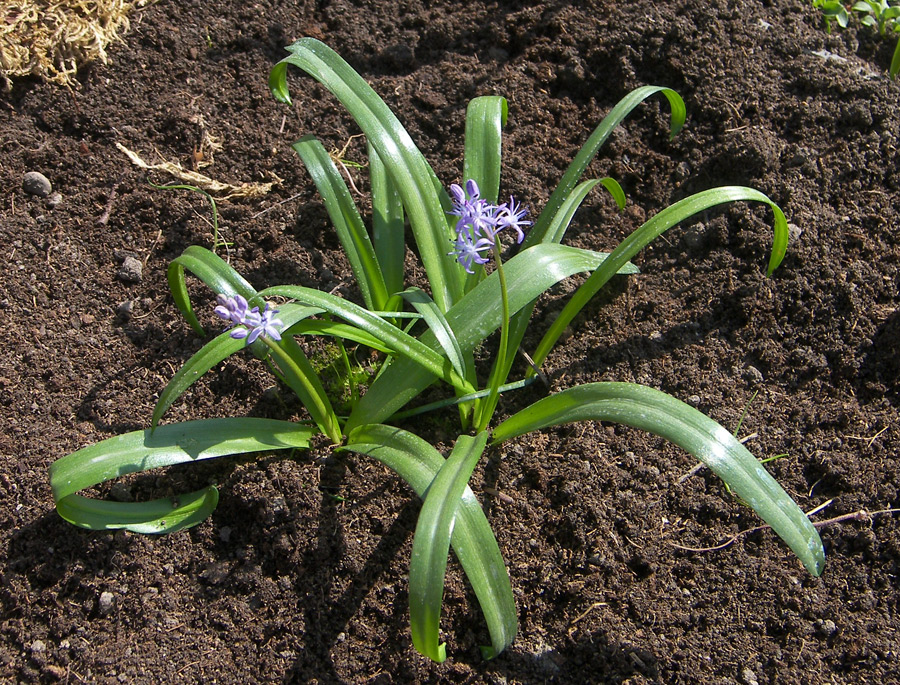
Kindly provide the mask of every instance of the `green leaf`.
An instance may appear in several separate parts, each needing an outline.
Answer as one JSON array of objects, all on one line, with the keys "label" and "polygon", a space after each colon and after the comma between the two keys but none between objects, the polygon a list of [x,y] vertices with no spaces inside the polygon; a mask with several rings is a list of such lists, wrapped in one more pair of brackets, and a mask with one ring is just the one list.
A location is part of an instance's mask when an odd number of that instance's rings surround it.
[{"label": "green leaf", "polygon": [[388,293],[392,295],[402,290],[404,286],[405,260],[404,215],[402,199],[375,148],[367,143],[373,215],[373,238],[374,248],[381,268]]},{"label": "green leaf", "polygon": [[498,204],[502,150],[502,128],[506,124],[508,109],[505,98],[494,96],[483,96],[472,99],[467,107],[463,172],[461,182],[462,186],[467,180],[475,180],[479,187],[481,197],[494,204]]},{"label": "green leaf", "polygon": [[683,100],[674,90],[656,86],[645,86],[634,90],[619,101],[592,133],[571,163],[534,225],[528,233],[524,242],[524,247],[529,247],[544,241],[550,228],[550,224],[579,181],[583,173],[612,132],[638,105],[653,94],[660,93],[666,97],[671,108],[671,120],[670,133],[673,138],[680,130],[686,120],[686,110]]},{"label": "green leaf", "polygon": [[580,207],[588,193],[599,184],[605,187],[610,193],[620,209],[624,209],[626,202],[626,197],[619,183],[611,178],[602,178],[600,179],[593,179],[580,183],[560,205],[556,214],[550,218],[548,229],[543,242],[551,242],[560,243],[566,232],[576,211]]},{"label": "green leaf", "polygon": [[[486,620],[492,641],[492,655],[500,654],[513,640],[517,630],[517,615],[508,573],[494,535],[479,502],[470,488],[465,487],[459,502],[450,542],[476,596]],[[445,463],[444,459],[432,445],[410,433],[393,427],[381,425],[359,426],[349,434],[347,446],[339,449],[365,454],[380,461],[397,472],[420,497],[424,498],[430,485]]]},{"label": "green leaf", "polygon": [[818,533],[804,513],[746,448],[726,429],[697,410],[667,394],[644,386],[628,383],[592,383],[571,388],[541,400],[504,421],[493,432],[493,445],[532,431],[582,420],[608,421],[625,424],[661,436],[695,456],[728,484],[735,494],[747,502],[757,513],[791,548],[811,574],[819,577],[824,567],[824,550]]},{"label": "green leaf", "polygon": [[388,294],[376,253],[350,192],[332,159],[319,140],[308,134],[292,145],[304,162],[324,202],[368,309],[383,309],[388,299]]},{"label": "green leaf", "polygon": [[318,320],[304,320],[285,330],[288,335],[324,335],[361,344],[389,355],[396,353],[393,349],[387,346],[378,338],[369,334],[363,330],[351,325],[333,321],[317,319]]},{"label": "green leaf", "polygon": [[[543,243],[560,243],[566,232],[576,211],[590,191],[598,185],[602,185],[610,192],[620,209],[624,209],[626,202],[625,194],[618,182],[610,178],[601,178],[582,182],[565,198],[554,216],[549,219],[547,230],[543,239]],[[499,376],[503,380],[507,380],[516,356],[516,352],[520,347],[529,326],[536,302],[534,300],[511,317],[507,352],[503,359],[503,366],[499,365],[499,355],[495,358],[491,373],[489,384],[496,382],[495,378]]]},{"label": "green leaf", "polygon": [[468,382],[457,374],[450,363],[433,349],[363,308],[336,296],[313,289],[297,286],[276,286],[260,291],[260,297],[280,296],[292,299],[311,306],[320,308],[362,329],[381,340],[383,344],[395,350],[397,354],[410,359],[464,392],[470,392],[474,390]]},{"label": "green leaf", "polygon": [[[124,528],[138,532],[166,532],[199,523],[199,512],[210,513],[215,506],[216,496],[209,489],[188,495],[176,502],[172,499],[146,503],[115,503],[109,506],[96,504],[74,493],[103,482],[128,474],[179,464],[243,453],[307,447],[315,429],[291,422],[251,418],[230,418],[192,421],[128,433],[101,441],[56,460],[50,467],[50,483],[54,498],[61,516],[75,525],[92,529]],[[181,517],[174,528],[169,524]]]},{"label": "green leaf", "polygon": [[198,335],[203,335],[203,329],[193,312],[185,280],[185,269],[189,270],[215,292],[229,296],[241,295],[253,306],[262,306],[262,301],[258,299],[256,291],[242,276],[223,260],[212,252],[199,246],[190,246],[169,265],[167,273],[168,282],[176,305]]},{"label": "green leaf", "polygon": [[452,365],[461,378],[467,376],[467,364],[459,344],[451,327],[438,307],[426,292],[418,288],[410,288],[400,294],[422,315],[426,323],[437,339],[445,355]]},{"label": "green leaf", "polygon": [[319,377],[316,373],[302,349],[291,336],[283,336],[280,341],[268,341],[272,357],[283,375],[284,380],[294,392],[306,408],[323,434],[336,444],[342,441],[342,433],[339,421]]},{"label": "green leaf", "polygon": [[410,622],[413,643],[417,650],[437,662],[443,662],[446,658],[445,644],[440,643],[439,626],[445,576],[450,544],[450,538],[460,501],[476,464],[483,453],[487,440],[487,433],[483,431],[474,437],[461,435],[449,456],[428,488],[417,524],[411,555],[409,580]]},{"label": "green leaf", "polygon": [[[528,304],[546,290],[565,278],[579,272],[591,272],[604,262],[606,254],[546,242],[521,252],[504,264],[510,300],[510,311],[514,313]],[[376,423],[387,419],[434,381],[436,375],[423,367],[397,358],[386,368],[361,399],[345,426],[346,432],[364,423]],[[494,272],[471,291],[445,315],[464,354],[469,352],[501,325],[502,311],[498,274]],[[439,344],[431,331],[425,331],[420,340],[431,349],[439,349]],[[620,273],[635,273],[637,268],[627,263],[620,269]]]},{"label": "green leaf", "polygon": [[435,300],[442,311],[446,311],[461,296],[464,270],[454,261],[446,258],[450,227],[444,210],[451,208],[449,198],[429,165],[399,121],[377,94],[339,55],[322,43],[312,38],[303,38],[287,48],[290,55],[277,64],[270,73],[269,84],[274,97],[281,102],[291,103],[286,80],[287,65],[291,64],[303,70],[326,87],[343,104],[377,152],[402,199]]},{"label": "green leaf", "polygon": [[[155,428],[166,411],[183,393],[212,368],[228,357],[244,348],[246,344],[245,340],[237,340],[230,337],[230,331],[225,331],[200,349],[175,374],[161,394],[155,406],[151,422],[151,428]],[[279,307],[279,317],[288,329],[307,317],[321,312],[319,308],[305,307],[289,304]]]},{"label": "green leaf", "polygon": [[205,489],[190,493],[141,503],[129,503],[98,500],[74,494],[61,499],[57,504],[57,511],[63,519],[77,526],[93,530],[106,530],[123,529],[142,534],[166,534],[192,527],[204,521],[216,508],[218,501],[218,490],[210,485]]},{"label": "green leaf", "polygon": [[774,212],[774,234],[767,274],[771,275],[781,262],[785,254],[789,236],[787,222],[781,209],[764,194],[751,188],[727,186],[699,192],[664,209],[633,232],[620,243],[605,262],[595,270],[570,299],[543,337],[532,357],[537,367],[544,361],[566,328],[581,310],[610,278],[642,249],[660,235],[683,220],[717,205],[744,200],[766,203]]}]

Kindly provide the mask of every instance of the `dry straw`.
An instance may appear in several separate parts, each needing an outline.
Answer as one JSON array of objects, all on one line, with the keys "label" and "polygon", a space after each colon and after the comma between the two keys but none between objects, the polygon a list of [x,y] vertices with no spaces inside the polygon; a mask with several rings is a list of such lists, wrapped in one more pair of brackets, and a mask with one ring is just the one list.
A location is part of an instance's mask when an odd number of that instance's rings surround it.
[{"label": "dry straw", "polygon": [[76,84],[74,78],[79,67],[93,60],[107,61],[106,47],[129,29],[128,13],[134,8],[145,6],[151,0],[23,0],[6,4],[0,22],[0,74],[7,80],[12,77],[35,75],[69,87]]}]

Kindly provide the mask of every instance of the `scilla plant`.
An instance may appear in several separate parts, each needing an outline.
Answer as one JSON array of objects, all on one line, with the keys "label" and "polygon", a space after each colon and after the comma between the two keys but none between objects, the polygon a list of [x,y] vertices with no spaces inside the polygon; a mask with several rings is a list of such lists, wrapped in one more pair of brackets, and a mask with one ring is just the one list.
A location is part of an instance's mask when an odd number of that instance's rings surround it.
[{"label": "scilla plant", "polygon": [[[671,133],[675,136],[686,118],[683,100],[671,89],[645,86],[627,94],[595,129],[532,224],[528,210],[513,198],[500,202],[501,139],[508,108],[501,97],[478,97],[467,108],[462,181],[446,190],[393,113],[357,73],[333,51],[318,41],[304,38],[288,48],[290,54],[271,71],[270,86],[275,98],[288,104],[287,69],[294,64],[322,83],[347,109],[367,137],[373,225],[367,230],[349,191],[323,145],[310,135],[294,144],[324,200],[359,288],[361,305],[312,288],[278,284],[258,291],[212,251],[192,245],[170,265],[167,278],[177,306],[198,334],[203,330],[188,297],[186,273],[195,275],[217,295],[216,314],[231,325],[187,361],[161,393],[147,429],[108,439],[61,458],[51,466],[50,479],[59,514],[84,528],[165,533],[197,524],[210,515],[217,503],[216,488],[143,503],[106,502],[80,495],[79,491],[125,474],[234,454],[304,448],[315,434],[323,435],[340,449],[367,455],[391,467],[423,500],[412,547],[409,577],[410,627],[415,648],[437,662],[446,658],[438,631],[446,567],[451,545],[483,611],[491,641],[485,656],[495,656],[512,642],[518,626],[510,582],[498,543],[468,480],[485,450],[527,433],[576,421],[617,421],[661,436],[690,452],[717,474],[778,533],[813,575],[820,575],[824,564],[823,544],[806,515],[730,432],[695,409],[658,390],[630,383],[589,383],[555,392],[498,423],[493,421],[500,393],[528,381],[507,382],[540,294],[577,272],[589,274],[548,329],[532,354],[532,376],[575,316],[614,274],[637,272],[629,260],[664,231],[693,215],[723,203],[747,201],[766,203],[774,214],[774,241],[767,269],[770,274],[782,260],[789,236],[783,212],[762,193],[745,187],[723,187],[701,192],[660,211],[607,255],[561,244],[575,211],[593,188],[603,185],[622,207],[626,197],[612,178],[581,180],[584,171],[615,127],[648,96],[663,94],[671,107]],[[239,417],[160,425],[167,408],[203,374],[248,345],[298,395],[312,420],[304,422]],[[345,417],[338,415],[298,340],[308,336],[330,336],[342,345],[364,345],[385,355],[376,376]],[[460,418],[460,435],[446,458],[424,438],[389,423],[434,382],[443,382]],[[427,276],[428,291],[407,284],[404,269],[406,221]],[[476,365],[474,349],[497,331],[496,350],[489,370]],[[504,261],[504,240],[519,249]]]}]

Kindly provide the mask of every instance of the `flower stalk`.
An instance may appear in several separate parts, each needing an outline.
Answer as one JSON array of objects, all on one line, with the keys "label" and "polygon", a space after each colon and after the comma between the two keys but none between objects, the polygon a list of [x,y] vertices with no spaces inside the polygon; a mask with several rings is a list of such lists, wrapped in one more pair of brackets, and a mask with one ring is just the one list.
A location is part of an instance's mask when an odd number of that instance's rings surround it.
[{"label": "flower stalk", "polygon": [[[533,223],[524,218],[528,211],[511,196],[508,203],[496,205],[482,198],[477,183],[471,179],[466,182],[465,190],[457,184],[451,185],[450,192],[454,205],[449,214],[459,217],[456,226],[457,235],[453,249],[449,254],[454,256],[469,274],[474,274],[473,265],[482,266],[490,261],[490,255],[494,258],[501,294],[502,317],[499,348],[493,369],[505,369],[509,343],[510,311],[508,289],[502,264],[500,234],[505,228],[515,232],[517,244],[521,244],[525,236],[523,228]],[[492,373],[489,382],[489,393],[486,401],[476,407],[475,430],[479,432],[485,430],[492,417],[497,405],[500,386],[504,379],[500,373]]]}]

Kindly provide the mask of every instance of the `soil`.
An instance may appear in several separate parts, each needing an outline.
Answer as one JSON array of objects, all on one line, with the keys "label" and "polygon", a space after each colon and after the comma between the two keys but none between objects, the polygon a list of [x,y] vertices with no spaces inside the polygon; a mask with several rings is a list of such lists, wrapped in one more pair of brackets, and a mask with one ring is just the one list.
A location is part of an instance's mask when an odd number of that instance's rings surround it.
[{"label": "soil", "polygon": [[[647,217],[690,193],[725,183],[756,187],[782,206],[793,229],[786,260],[771,278],[764,276],[773,218],[764,206],[738,203],[673,229],[638,257],[641,274],[614,282],[580,318],[545,367],[555,389],[603,379],[642,382],[692,403],[726,426],[740,433],[769,469],[806,511],[827,505],[815,520],[900,507],[898,270],[900,86],[885,75],[894,45],[862,27],[828,35],[807,1],[713,0],[705,3],[483,2],[340,0],[297,3],[163,0],[133,15],[131,33],[109,50],[110,62],[81,69],[76,90],[25,79],[0,96],[0,176],[3,270],[0,316],[11,338],[0,363],[3,427],[0,437],[0,680],[7,682],[185,683],[340,682],[773,683],[896,682],[900,664],[900,523],[890,511],[821,526],[828,562],[822,578],[813,579],[771,531],[757,531],[713,552],[681,549],[713,547],[760,521],[704,470],[686,479],[694,461],[678,449],[638,430],[582,423],[513,441],[492,452],[473,478],[509,566],[520,618],[519,636],[499,659],[482,661],[478,646],[488,641],[483,619],[455,561],[450,564],[442,624],[450,658],[435,665],[412,650],[408,627],[407,569],[419,501],[392,473],[373,461],[320,447],[292,455],[210,462],[124,481],[114,495],[144,497],[218,483],[221,503],[208,522],[164,538],[77,530],[55,514],[46,473],[52,461],[87,444],[148,425],[155,399],[175,370],[202,342],[178,315],[165,284],[166,265],[191,244],[211,245],[210,210],[200,195],[150,188],[171,178],[139,169],[114,145],[119,142],[151,162],[170,159],[226,182],[282,181],[264,198],[220,203],[221,227],[233,265],[257,287],[293,282],[359,299],[322,205],[290,142],[310,132],[338,151],[358,131],[330,94],[298,72],[290,76],[295,106],[278,105],[267,91],[267,73],[292,41],[307,34],[326,41],[355,67],[397,113],[446,185],[459,180],[466,104],[478,94],[502,94],[510,100],[502,188],[538,210],[594,125],[631,89],[648,84],[674,87],[687,101],[688,125],[670,142],[665,101],[654,97],[627,119],[589,170],[621,181],[630,203],[622,214],[599,193],[577,215],[567,243],[609,250]],[[260,363],[238,355],[173,407],[167,420],[236,415],[294,418],[299,410]],[[50,203],[21,189],[25,171],[45,173],[61,197]],[[454,437],[436,420],[407,425],[447,449]],[[505,415],[542,395],[534,385],[501,403]],[[129,255],[144,267],[136,283],[119,275]],[[574,285],[565,285],[540,305],[551,313]],[[344,157],[363,161],[364,144],[353,138]],[[205,134],[222,141],[218,152],[202,146]],[[351,171],[364,191],[366,173]]]}]

